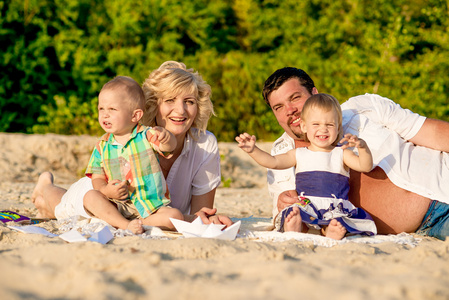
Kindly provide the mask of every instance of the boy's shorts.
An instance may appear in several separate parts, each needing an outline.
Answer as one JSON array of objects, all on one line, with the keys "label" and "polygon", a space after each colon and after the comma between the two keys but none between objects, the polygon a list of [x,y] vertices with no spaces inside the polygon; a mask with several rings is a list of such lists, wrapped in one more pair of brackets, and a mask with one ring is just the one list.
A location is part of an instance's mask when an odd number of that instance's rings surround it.
[{"label": "boy's shorts", "polygon": [[[55,215],[58,220],[66,219],[70,217],[78,215],[88,219],[94,217],[88,213],[84,208],[83,199],[87,192],[93,189],[92,183],[91,179],[87,177],[83,177],[69,187],[67,191],[63,196],[60,203],[55,208]],[[118,210],[126,219],[131,220],[138,218],[141,218],[137,210],[130,200],[124,201],[113,199],[109,199],[112,203],[116,204]]]},{"label": "boy's shorts", "polygon": [[84,197],[87,192],[93,189],[92,183],[91,179],[87,177],[83,177],[69,187],[67,191],[63,196],[60,203],[55,208],[55,215],[58,220],[65,219],[74,216],[79,215],[85,218],[92,218],[92,216],[84,209],[83,200]]},{"label": "boy's shorts", "polygon": [[135,206],[133,204],[131,200],[127,200],[125,201],[114,199],[110,199],[110,201],[116,205],[118,210],[126,219],[131,220],[139,218],[141,218],[139,213]]}]

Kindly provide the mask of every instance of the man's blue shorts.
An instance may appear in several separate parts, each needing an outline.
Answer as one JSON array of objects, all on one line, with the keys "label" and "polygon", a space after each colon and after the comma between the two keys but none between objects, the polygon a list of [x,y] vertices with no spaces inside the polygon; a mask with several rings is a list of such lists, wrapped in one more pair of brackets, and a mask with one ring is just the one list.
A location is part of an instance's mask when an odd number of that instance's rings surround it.
[{"label": "man's blue shorts", "polygon": [[417,230],[416,233],[421,235],[434,237],[443,240],[445,240],[448,235],[449,237],[449,204],[444,203],[434,200],[433,199],[426,214],[421,225]]}]

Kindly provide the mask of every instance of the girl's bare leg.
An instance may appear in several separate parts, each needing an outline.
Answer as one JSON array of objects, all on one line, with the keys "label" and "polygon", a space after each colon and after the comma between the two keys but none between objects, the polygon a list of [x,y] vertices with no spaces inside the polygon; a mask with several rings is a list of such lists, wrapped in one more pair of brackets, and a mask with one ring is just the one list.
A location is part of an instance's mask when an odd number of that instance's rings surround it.
[{"label": "girl's bare leg", "polygon": [[31,199],[38,211],[37,217],[42,218],[55,218],[55,208],[61,201],[62,196],[66,193],[67,190],[54,185],[53,176],[51,172],[45,172],[40,175],[37,183],[32,194]]},{"label": "girl's bare leg", "polygon": [[295,232],[301,232],[302,230],[302,219],[299,212],[299,208],[297,206],[293,206],[292,211],[286,216],[284,226],[284,232],[292,231]]},{"label": "girl's bare leg", "polygon": [[179,219],[180,220],[184,220],[184,216],[183,215],[178,209],[169,207],[160,207],[156,212],[144,219],[143,220],[143,224],[145,225],[161,227],[163,229],[171,230],[175,230],[175,228],[171,221],[170,222],[169,218]]},{"label": "girl's bare leg", "polygon": [[105,196],[100,192],[96,190],[89,190],[84,197],[83,202],[85,210],[94,216],[106,222],[112,226],[116,228],[123,229],[127,229],[131,230],[135,234],[140,234],[144,232],[142,225],[142,221],[137,219],[131,221],[127,219],[121,214],[113,203]]}]

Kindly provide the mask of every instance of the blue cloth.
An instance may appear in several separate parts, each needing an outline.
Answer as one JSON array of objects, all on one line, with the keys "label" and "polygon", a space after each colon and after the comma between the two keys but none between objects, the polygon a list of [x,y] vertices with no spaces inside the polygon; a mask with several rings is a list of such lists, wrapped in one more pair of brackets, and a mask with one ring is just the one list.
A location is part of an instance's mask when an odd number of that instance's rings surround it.
[{"label": "blue cloth", "polygon": [[343,199],[348,199],[349,187],[349,177],[342,174],[335,173],[323,171],[308,171],[304,172],[296,173],[296,188],[299,193],[303,193],[306,195],[312,195],[318,197],[328,197],[333,194],[336,198]]},{"label": "blue cloth", "polygon": [[416,233],[421,235],[434,237],[444,241],[448,235],[449,237],[449,204],[444,203],[434,200],[433,200],[430,205],[421,225],[417,230]]},{"label": "blue cloth", "polygon": [[[299,196],[299,202],[295,205],[299,207],[302,221],[312,228],[319,229],[330,224],[332,219],[335,219],[345,227],[348,235],[353,235],[357,234],[366,235],[373,235],[377,234],[377,229],[370,215],[362,209],[356,207],[348,200],[349,184],[349,172],[345,167],[343,160],[344,150],[340,147],[335,147],[332,151],[328,152],[320,151],[312,151],[307,148],[296,148],[296,190]],[[281,217],[281,230],[283,227],[285,217],[290,213],[291,209],[282,212]]]}]

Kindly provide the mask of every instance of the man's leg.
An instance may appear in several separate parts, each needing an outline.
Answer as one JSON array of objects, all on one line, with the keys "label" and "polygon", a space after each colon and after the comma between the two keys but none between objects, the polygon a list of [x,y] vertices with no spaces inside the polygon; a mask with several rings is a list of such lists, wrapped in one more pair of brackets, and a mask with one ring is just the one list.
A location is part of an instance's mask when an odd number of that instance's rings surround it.
[{"label": "man's leg", "polygon": [[444,241],[448,235],[449,237],[449,204],[444,203],[433,200],[431,205],[424,219],[422,225],[417,229],[416,233],[421,235],[434,237]]}]

